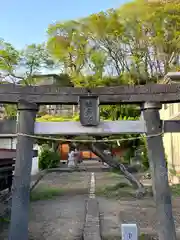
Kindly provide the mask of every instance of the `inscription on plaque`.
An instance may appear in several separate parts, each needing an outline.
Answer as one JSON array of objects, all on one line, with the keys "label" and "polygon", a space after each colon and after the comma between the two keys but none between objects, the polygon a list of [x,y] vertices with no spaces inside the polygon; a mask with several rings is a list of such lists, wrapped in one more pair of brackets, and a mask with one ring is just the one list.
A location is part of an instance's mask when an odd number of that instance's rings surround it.
[{"label": "inscription on plaque", "polygon": [[99,123],[99,106],[98,97],[92,96],[89,96],[85,97],[81,97],[80,100],[80,121],[83,126],[97,126]]},{"label": "inscription on plaque", "polygon": [[136,224],[122,224],[121,227],[122,236],[122,240],[138,240],[138,229]]},{"label": "inscription on plaque", "polygon": [[93,124],[93,121],[95,117],[93,111],[93,105],[92,100],[85,100],[84,114],[84,118],[86,119],[88,125],[91,124],[89,125]]}]

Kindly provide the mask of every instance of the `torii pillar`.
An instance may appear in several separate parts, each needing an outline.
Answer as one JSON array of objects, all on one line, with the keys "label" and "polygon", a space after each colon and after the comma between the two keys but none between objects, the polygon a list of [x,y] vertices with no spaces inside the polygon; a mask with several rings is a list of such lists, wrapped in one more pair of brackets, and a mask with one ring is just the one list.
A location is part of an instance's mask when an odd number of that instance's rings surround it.
[{"label": "torii pillar", "polygon": [[32,163],[33,153],[33,145],[34,139],[30,137],[26,136],[27,135],[34,135],[34,127],[36,115],[38,108],[36,104],[23,101],[20,101],[18,105],[19,116],[18,117],[17,133],[22,133],[26,135],[18,135],[17,138],[17,144],[15,170],[12,189],[12,198],[11,219],[8,240],[28,240],[28,231],[29,209],[30,188],[31,174]]}]

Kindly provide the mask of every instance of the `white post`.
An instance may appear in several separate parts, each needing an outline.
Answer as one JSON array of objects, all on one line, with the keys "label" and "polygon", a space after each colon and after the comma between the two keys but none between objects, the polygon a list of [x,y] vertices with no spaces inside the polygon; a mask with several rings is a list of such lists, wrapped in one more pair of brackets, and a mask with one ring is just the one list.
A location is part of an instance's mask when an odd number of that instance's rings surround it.
[{"label": "white post", "polygon": [[121,230],[122,236],[122,240],[138,240],[138,229],[136,224],[121,224]]}]

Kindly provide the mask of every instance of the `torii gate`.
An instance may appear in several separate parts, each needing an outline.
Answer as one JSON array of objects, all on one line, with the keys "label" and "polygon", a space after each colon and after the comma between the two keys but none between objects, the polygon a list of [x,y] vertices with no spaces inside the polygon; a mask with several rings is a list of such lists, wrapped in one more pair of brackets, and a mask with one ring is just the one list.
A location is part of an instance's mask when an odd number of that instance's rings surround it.
[{"label": "torii gate", "polygon": [[[180,102],[180,84],[164,85],[160,85],[154,84],[142,86],[99,87],[90,89],[82,88],[69,88],[71,87],[62,88],[55,86],[24,86],[20,86],[5,84],[0,86],[0,103],[13,103],[18,104],[19,117],[17,127],[17,131],[15,131],[15,123],[1,123],[0,128],[1,134],[17,134],[17,148],[15,172],[13,184],[12,199],[11,221],[9,233],[9,240],[28,240],[28,218],[29,200],[30,178],[32,159],[33,138],[29,137],[35,134],[59,134],[63,134],[74,135],[79,134],[104,135],[127,133],[146,133],[147,137],[148,153],[152,176],[153,183],[154,197],[156,203],[159,235],[160,240],[176,240],[175,226],[173,219],[171,203],[171,196],[168,183],[168,179],[162,136],[162,131],[167,132],[180,132],[180,121],[165,121],[162,128],[162,121],[160,120],[159,111],[162,103]],[[35,119],[39,104],[78,104],[80,99],[80,115],[81,123],[68,123],[68,129],[66,123],[35,123]],[[101,104],[139,104],[143,113],[144,121],[133,121],[99,122],[99,116],[98,105]]]}]

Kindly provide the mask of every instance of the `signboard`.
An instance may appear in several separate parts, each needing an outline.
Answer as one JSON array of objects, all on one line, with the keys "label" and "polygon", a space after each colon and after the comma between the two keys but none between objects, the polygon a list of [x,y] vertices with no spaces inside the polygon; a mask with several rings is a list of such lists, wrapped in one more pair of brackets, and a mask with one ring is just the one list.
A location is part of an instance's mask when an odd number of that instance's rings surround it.
[{"label": "signboard", "polygon": [[100,120],[99,115],[99,100],[97,96],[83,96],[81,97],[80,98],[80,121],[83,127],[84,126],[96,126],[98,125]]},{"label": "signboard", "polygon": [[138,232],[137,225],[135,224],[122,224],[121,226],[122,240],[138,240]]}]

